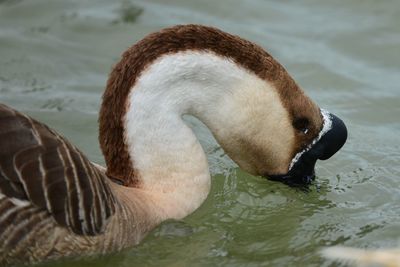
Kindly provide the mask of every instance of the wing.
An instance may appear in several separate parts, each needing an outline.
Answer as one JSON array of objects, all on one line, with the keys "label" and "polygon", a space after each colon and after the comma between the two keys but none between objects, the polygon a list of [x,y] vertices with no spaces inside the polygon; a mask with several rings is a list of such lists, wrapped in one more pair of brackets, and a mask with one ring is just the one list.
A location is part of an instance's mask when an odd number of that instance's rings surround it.
[{"label": "wing", "polygon": [[81,152],[61,136],[41,123],[0,103],[0,194],[20,203],[31,203],[35,206],[47,211],[56,221],[60,225],[68,228],[77,234],[86,235],[95,235],[101,233],[104,229],[110,216],[115,213],[115,198],[107,182],[107,177],[94,166]]}]

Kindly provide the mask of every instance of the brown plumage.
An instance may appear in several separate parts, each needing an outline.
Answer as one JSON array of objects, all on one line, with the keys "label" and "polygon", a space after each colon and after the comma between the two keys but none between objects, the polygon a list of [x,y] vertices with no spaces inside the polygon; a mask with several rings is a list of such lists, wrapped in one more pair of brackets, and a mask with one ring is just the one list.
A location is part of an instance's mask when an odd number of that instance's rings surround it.
[{"label": "brown plumage", "polygon": [[134,200],[127,198],[124,190],[107,179],[103,169],[92,163],[75,147],[64,138],[43,124],[0,103],[0,255],[0,266],[31,263],[65,257],[103,253],[118,250],[138,243],[160,220],[152,216],[153,208],[142,192],[137,192],[133,188],[129,193],[134,195]]},{"label": "brown plumage", "polygon": [[143,70],[158,58],[163,55],[189,50],[198,50],[209,51],[232,60],[240,66],[251,71],[263,80],[270,81],[277,89],[281,98],[293,121],[297,119],[308,118],[309,126],[309,135],[297,135],[296,145],[293,150],[293,155],[299,151],[301,147],[309,143],[320,131],[322,123],[318,108],[304,93],[281,65],[261,47],[253,43],[215,28],[198,25],[178,25],[149,35],[124,52],[120,61],[114,67],[109,77],[103,97],[99,120],[100,131],[99,141],[107,163],[107,175],[121,181],[128,186],[136,186],[138,181],[135,177],[135,172],[124,141],[123,119],[127,108],[126,103],[128,94]]},{"label": "brown plumage", "polygon": [[[43,124],[4,105],[0,106],[0,265],[20,263],[29,263],[69,256],[84,255],[114,251],[136,244],[153,228],[163,220],[169,218],[182,218],[201,204],[187,205],[187,210],[180,206],[179,197],[170,199],[162,192],[158,192],[141,190],[138,178],[133,167],[134,159],[129,157],[123,121],[128,107],[128,95],[141,73],[157,59],[164,55],[188,50],[207,51],[226,58],[271,84],[276,90],[293,123],[306,118],[309,122],[307,135],[296,134],[291,156],[316,137],[322,125],[319,109],[303,92],[279,63],[260,47],[252,43],[214,28],[196,25],[184,25],[166,29],[148,36],[127,50],[111,72],[103,98],[99,120],[99,140],[107,165],[106,171],[94,165],[76,148],[58,134]],[[247,140],[243,140],[244,147],[263,164],[264,151]],[[208,168],[205,175],[196,177],[198,182],[200,177],[209,178]],[[118,185],[111,180],[120,180],[125,186]],[[290,124],[283,130],[294,131]],[[197,192],[190,192],[191,196]],[[208,180],[204,179],[206,186]]]},{"label": "brown plumage", "polygon": [[[80,234],[94,235],[102,232],[108,219],[115,211],[114,203],[115,201],[105,180],[105,176],[92,165],[81,152],[62,137],[41,123],[6,106],[0,104],[0,166],[0,192],[8,197],[32,203],[37,207],[46,211],[53,216],[57,223],[70,229],[75,233]],[[5,228],[4,222],[0,220],[0,230]]]}]

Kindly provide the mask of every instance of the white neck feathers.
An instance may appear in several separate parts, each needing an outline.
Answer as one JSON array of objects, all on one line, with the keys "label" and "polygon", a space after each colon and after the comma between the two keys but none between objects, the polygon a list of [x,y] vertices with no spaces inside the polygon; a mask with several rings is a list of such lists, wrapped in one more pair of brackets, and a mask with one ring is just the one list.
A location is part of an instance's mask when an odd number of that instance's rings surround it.
[{"label": "white neck feathers", "polygon": [[[125,116],[125,137],[129,152],[139,183],[139,187],[152,193],[159,201],[165,217],[172,218],[182,218],[197,209],[207,196],[210,188],[210,178],[206,156],[194,134],[181,118],[186,114],[195,116],[207,125],[218,140],[226,144],[232,141],[232,132],[246,130],[250,130],[243,123],[248,123],[248,116],[255,103],[242,103],[250,100],[247,95],[265,97],[261,94],[269,94],[269,98],[280,98],[274,90],[265,90],[267,83],[230,60],[208,52],[189,51],[164,55],[144,70],[129,94],[127,114]],[[279,101],[272,101],[271,107],[280,109],[286,112]],[[243,110],[242,106],[247,106],[247,110]],[[240,164],[240,158],[236,161]]]}]

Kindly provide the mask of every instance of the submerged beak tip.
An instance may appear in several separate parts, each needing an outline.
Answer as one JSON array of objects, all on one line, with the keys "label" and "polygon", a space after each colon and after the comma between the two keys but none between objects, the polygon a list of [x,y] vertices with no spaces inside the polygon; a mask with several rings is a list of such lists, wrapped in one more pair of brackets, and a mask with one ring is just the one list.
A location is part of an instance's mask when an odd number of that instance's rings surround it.
[{"label": "submerged beak tip", "polygon": [[278,175],[266,175],[270,180],[279,181],[294,187],[310,185],[315,179],[315,164],[318,159],[323,160],[329,159],[331,157],[342,148],[346,141],[348,135],[346,126],[342,120],[335,115],[323,110],[324,122],[324,126],[316,142],[312,144],[308,150],[298,153],[292,161],[288,171],[286,174]]}]

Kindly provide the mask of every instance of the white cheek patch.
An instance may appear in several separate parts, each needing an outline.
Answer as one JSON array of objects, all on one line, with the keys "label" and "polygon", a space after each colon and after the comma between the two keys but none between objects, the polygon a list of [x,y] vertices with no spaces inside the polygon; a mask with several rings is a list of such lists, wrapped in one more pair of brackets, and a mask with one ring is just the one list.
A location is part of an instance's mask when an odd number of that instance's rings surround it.
[{"label": "white cheek patch", "polygon": [[303,150],[297,153],[292,160],[289,167],[289,172],[295,164],[305,152],[309,151],[332,127],[332,119],[330,114],[327,110],[321,109],[320,109],[322,117],[323,117],[323,126],[317,137]]}]

